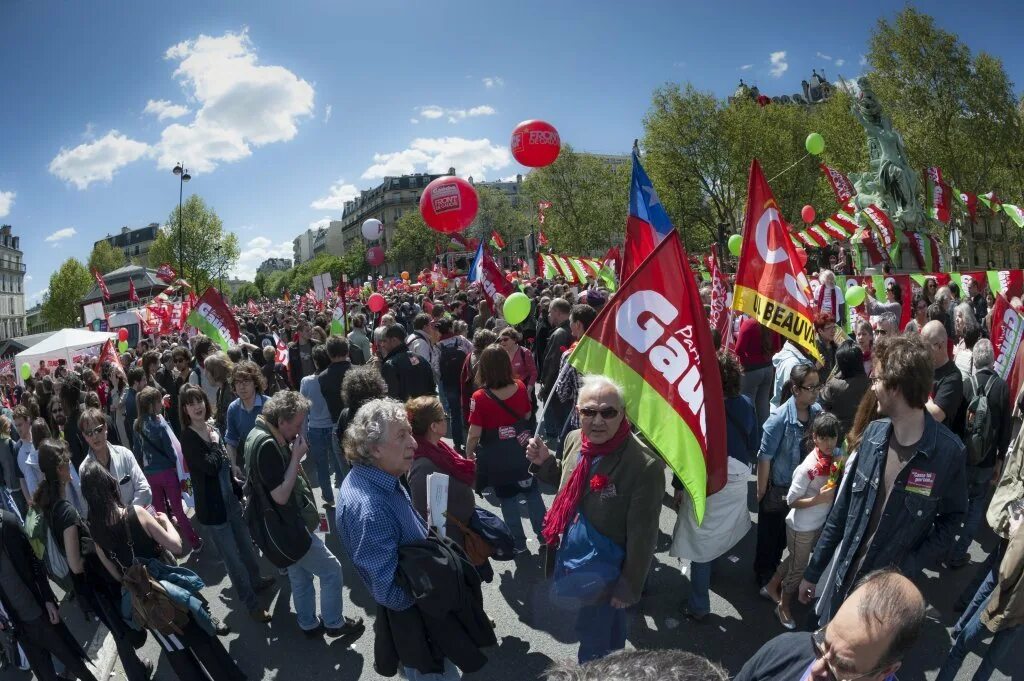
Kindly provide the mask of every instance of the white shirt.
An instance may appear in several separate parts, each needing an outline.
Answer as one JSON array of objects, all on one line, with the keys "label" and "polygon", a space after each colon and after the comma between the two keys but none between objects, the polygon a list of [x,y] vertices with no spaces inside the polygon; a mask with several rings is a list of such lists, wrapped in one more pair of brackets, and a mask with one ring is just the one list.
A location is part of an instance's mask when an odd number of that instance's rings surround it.
[{"label": "white shirt", "polygon": [[[828,481],[828,475],[816,475],[812,481],[808,474],[814,469],[817,463],[816,449],[812,451],[798,466],[794,472],[792,481],[787,496],[787,503],[791,505],[797,500],[810,498],[816,496]],[[823,526],[832,504],[826,503],[804,508],[791,508],[786,517],[786,526],[797,532],[805,532],[818,530]]]}]

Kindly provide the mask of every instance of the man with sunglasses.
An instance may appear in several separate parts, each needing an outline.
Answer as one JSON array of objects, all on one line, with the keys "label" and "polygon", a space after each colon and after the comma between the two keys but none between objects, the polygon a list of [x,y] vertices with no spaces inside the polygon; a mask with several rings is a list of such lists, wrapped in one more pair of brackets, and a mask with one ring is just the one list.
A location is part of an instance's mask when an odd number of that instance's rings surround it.
[{"label": "man with sunglasses", "polygon": [[743,667],[733,681],[799,680],[804,681],[881,681],[892,678],[902,665],[902,660],[916,641],[925,616],[926,605],[922,596],[912,582],[891,568],[871,572],[863,578],[829,624],[809,635],[805,632],[783,634],[766,643]]},{"label": "man with sunglasses", "polygon": [[146,507],[152,503],[152,493],[150,485],[131,450],[109,442],[107,438],[107,421],[100,409],[90,408],[83,411],[79,419],[80,431],[89,448],[86,456],[79,468],[80,476],[91,461],[95,461],[110,473],[118,483],[120,501],[127,507],[134,505]]}]

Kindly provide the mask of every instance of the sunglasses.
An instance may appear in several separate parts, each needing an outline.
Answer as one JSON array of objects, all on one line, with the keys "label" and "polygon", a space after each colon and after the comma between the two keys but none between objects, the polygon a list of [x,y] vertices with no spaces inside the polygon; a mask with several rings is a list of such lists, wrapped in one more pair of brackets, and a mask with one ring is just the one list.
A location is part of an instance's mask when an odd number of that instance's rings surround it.
[{"label": "sunglasses", "polygon": [[815,385],[807,386],[795,386],[794,390],[803,390],[809,392],[816,392],[820,391],[822,387],[819,383]]},{"label": "sunglasses", "polygon": [[618,409],[609,407],[610,408],[598,409],[590,407],[580,407],[578,411],[581,418],[592,419],[599,414],[602,419],[607,421],[616,418],[620,413]]},{"label": "sunglasses", "polygon": [[91,429],[83,431],[83,434],[87,437],[92,437],[98,435],[106,429],[106,424],[100,424]]}]

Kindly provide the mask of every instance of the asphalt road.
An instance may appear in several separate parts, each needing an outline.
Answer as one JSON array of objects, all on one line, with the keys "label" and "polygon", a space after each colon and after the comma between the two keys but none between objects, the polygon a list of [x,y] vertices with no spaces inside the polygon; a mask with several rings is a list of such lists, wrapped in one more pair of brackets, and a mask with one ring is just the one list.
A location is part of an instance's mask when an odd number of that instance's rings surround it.
[{"label": "asphalt road", "polygon": [[[718,662],[733,675],[764,642],[784,631],[773,615],[771,604],[758,596],[751,568],[754,545],[754,529],[730,552],[716,561],[712,582],[712,615],[699,624],[686,620],[679,611],[690,586],[677,561],[667,554],[676,515],[666,494],[660,524],[660,538],[646,596],[634,610],[627,646],[637,648],[677,648],[696,652]],[[223,642],[250,679],[282,681],[324,679],[340,681],[384,679],[373,671],[372,618],[375,606],[333,534],[328,537],[328,546],[339,556],[344,570],[344,614],[365,617],[368,631],[351,645],[332,639],[307,640],[299,630],[290,608],[290,591],[287,576],[277,576],[277,586],[263,597],[274,618],[268,626],[252,622],[234,593],[210,543],[201,555],[184,562],[207,581],[207,594],[215,614],[233,628]],[[489,662],[483,669],[464,678],[471,681],[528,681],[541,678],[553,660],[575,659],[576,648],[571,618],[551,607],[547,600],[537,543],[531,539],[529,552],[513,562],[494,563],[495,579],[484,587],[485,607],[495,622],[499,645],[487,651]],[[972,565],[956,571],[926,571],[921,588],[932,607],[923,635],[899,674],[901,681],[933,680],[949,648],[948,630],[955,621],[952,604],[971,579],[985,553],[977,541],[972,547]],[[1024,654],[1005,660],[993,679],[1024,678]],[[82,641],[89,641],[96,633],[83,625],[76,607],[65,606],[65,615]],[[980,660],[973,654],[968,656],[958,679],[970,679]],[[155,680],[173,681],[176,677],[166,660],[160,660]],[[159,648],[150,638],[143,652],[152,659],[159,659]],[[0,678],[24,680],[29,675],[10,671]],[[806,610],[798,604],[794,611],[797,622],[804,622]],[[991,548],[995,538],[987,530],[981,544]],[[110,679],[126,678],[116,662]],[[477,502],[498,513],[498,509],[486,499]],[[523,521],[528,537],[531,533],[523,506]],[[278,575],[268,562],[263,574]],[[545,502],[551,503],[550,489]]]}]

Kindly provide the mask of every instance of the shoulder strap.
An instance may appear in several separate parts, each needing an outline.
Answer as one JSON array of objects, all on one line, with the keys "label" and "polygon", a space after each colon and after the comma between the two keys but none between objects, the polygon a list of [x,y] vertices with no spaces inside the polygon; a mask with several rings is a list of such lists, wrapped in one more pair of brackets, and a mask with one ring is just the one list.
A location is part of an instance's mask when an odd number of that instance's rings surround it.
[{"label": "shoulder strap", "polygon": [[488,388],[484,390],[488,396],[493,400],[505,411],[512,416],[518,421],[525,418],[525,415],[516,414],[505,402],[499,398]]}]

